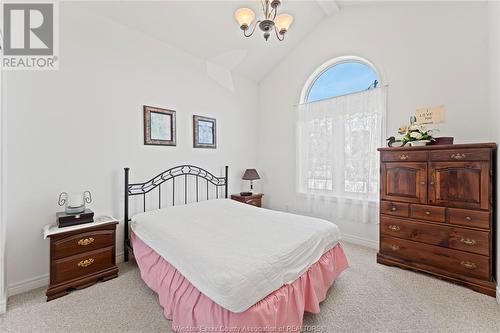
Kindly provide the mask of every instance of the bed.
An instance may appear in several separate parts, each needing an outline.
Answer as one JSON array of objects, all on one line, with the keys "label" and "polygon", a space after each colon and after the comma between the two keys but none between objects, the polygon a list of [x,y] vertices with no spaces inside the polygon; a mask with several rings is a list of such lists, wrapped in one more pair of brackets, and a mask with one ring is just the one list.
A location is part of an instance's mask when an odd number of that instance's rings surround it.
[{"label": "bed", "polygon": [[[220,332],[235,331],[300,332],[304,312],[319,313],[319,303],[325,299],[328,290],[340,273],[349,266],[340,241],[340,232],[333,223],[319,219],[259,208],[227,199],[228,191],[227,166],[223,177],[217,177],[202,168],[189,165],[184,165],[170,169],[143,183],[129,184],[129,168],[125,169],[125,246],[132,248],[142,278],[147,285],[158,294],[166,318],[172,320],[172,330],[179,332]],[[142,196],[143,211],[129,218],[129,201],[131,196]],[[162,207],[162,187],[173,190],[169,207]],[[158,194],[158,205],[153,209],[148,209],[146,197]],[[128,261],[128,250],[124,258]]]}]

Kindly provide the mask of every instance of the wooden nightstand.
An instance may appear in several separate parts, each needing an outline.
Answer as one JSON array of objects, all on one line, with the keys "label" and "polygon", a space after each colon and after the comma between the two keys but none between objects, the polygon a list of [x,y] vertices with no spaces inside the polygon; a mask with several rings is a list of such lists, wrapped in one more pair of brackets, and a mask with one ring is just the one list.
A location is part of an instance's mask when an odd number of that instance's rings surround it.
[{"label": "wooden nightstand", "polygon": [[249,196],[242,196],[238,194],[233,194],[232,196],[231,194],[231,199],[237,201],[251,205],[258,207],[262,207],[262,200],[263,194],[253,194]]},{"label": "wooden nightstand", "polygon": [[48,301],[68,294],[70,289],[84,289],[100,280],[105,281],[118,276],[118,268],[116,264],[116,239],[115,232],[118,221],[112,218],[96,218],[96,222],[63,228],[52,225],[46,226],[44,230],[44,236],[50,238],[50,283],[46,295]]}]

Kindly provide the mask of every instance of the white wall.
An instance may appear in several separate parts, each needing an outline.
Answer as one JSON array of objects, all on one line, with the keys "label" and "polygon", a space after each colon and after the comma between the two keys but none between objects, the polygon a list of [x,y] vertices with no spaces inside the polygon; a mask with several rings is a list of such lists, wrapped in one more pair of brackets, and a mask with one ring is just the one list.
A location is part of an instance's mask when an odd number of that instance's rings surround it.
[{"label": "white wall", "polygon": [[[497,143],[500,142],[500,2],[490,2],[488,7],[489,13],[489,39],[490,73],[490,97],[491,117],[492,115],[491,124],[493,125],[494,135],[493,133],[494,139]],[[498,253],[500,249],[500,229],[498,226],[498,218],[497,218],[497,281],[500,281],[500,257]],[[498,157],[500,154],[497,153],[497,192],[500,187],[500,160]],[[500,197],[497,193],[497,216],[500,211]],[[497,301],[500,305],[500,289],[497,283]]]},{"label": "white wall", "polygon": [[[301,90],[309,75],[326,60],[343,55],[359,55],[375,63],[389,87],[388,134],[403,124],[417,107],[444,104],[447,110],[447,121],[440,135],[453,135],[457,142],[491,141],[488,106],[498,113],[500,102],[488,103],[488,54],[487,39],[488,23],[485,3],[448,3],[346,8],[317,27],[260,85],[235,76],[235,93],[225,89],[208,78],[204,61],[132,30],[85,12],[76,3],[64,2],[60,6],[61,70],[53,72],[10,72],[5,75],[3,108],[5,112],[4,130],[5,146],[4,214],[7,225],[7,281],[13,291],[31,281],[35,284],[48,279],[48,242],[41,238],[41,226],[54,221],[58,192],[91,189],[95,202],[90,206],[99,214],[122,216],[122,167],[131,166],[131,179],[137,181],[171,166],[186,162],[205,166],[216,173],[227,163],[230,167],[230,192],[241,190],[240,176],[245,168],[257,165],[267,207],[282,210],[294,210],[295,194],[295,148],[293,104],[298,103]],[[142,104],[177,109],[177,147],[155,147],[142,145]],[[218,150],[196,150],[192,148],[191,114],[217,117],[218,133]],[[336,220],[344,233],[371,242],[377,242],[378,225],[346,224]],[[498,97],[500,75],[496,66],[495,85],[491,85],[491,96]],[[490,56],[500,54],[497,32],[495,49],[490,49]],[[492,26],[498,30],[499,16],[497,12]],[[500,142],[498,127],[495,139]],[[123,231],[120,223],[119,241]],[[120,241],[118,252],[123,251]]]},{"label": "white wall", "polygon": [[[3,144],[2,146],[4,132],[3,127],[3,106],[2,102],[3,92],[2,88],[3,86],[3,71],[4,70],[0,69],[0,189],[0,257],[0,314],[6,311],[7,299],[6,285],[5,272],[6,261],[5,248],[6,230],[3,205],[4,191],[5,189],[3,185],[3,165],[4,161],[3,156]],[[4,16],[3,15],[2,9],[0,9],[0,15]],[[4,51],[0,50],[0,55],[2,55]]]},{"label": "white wall", "polygon": [[[28,281],[33,286],[46,280],[49,269],[49,242],[42,239],[42,226],[55,221],[55,212],[62,209],[56,205],[58,194],[62,191],[91,190],[95,201],[90,207],[98,214],[110,214],[121,218],[123,214],[123,167],[131,167],[131,181],[143,181],[150,176],[178,164],[189,163],[202,166],[221,176],[225,164],[229,165],[231,191],[240,191],[242,184],[240,179],[244,169],[256,165],[256,143],[258,84],[235,76],[235,93],[231,92],[210,79],[207,75],[204,61],[129,29],[86,12],[77,3],[63,2],[60,7],[60,70],[48,72],[10,72],[5,74],[4,100],[6,140],[5,187],[8,195],[5,199],[7,230],[7,281],[12,290],[17,291]],[[142,104],[175,109],[177,113],[177,147],[143,146]],[[193,113],[217,118],[218,149],[192,149],[192,117]],[[123,226],[121,222],[119,231],[117,252],[122,252]]]},{"label": "white wall", "polygon": [[[298,103],[302,88],[311,73],[319,66],[330,59],[346,55],[357,55],[369,60],[380,70],[384,84],[389,85],[387,134],[394,135],[398,127],[408,122],[410,115],[419,107],[445,104],[447,112],[447,120],[439,134],[454,136],[457,143],[488,141],[491,137],[490,132],[488,107],[487,20],[487,3],[431,3],[366,7],[347,7],[321,24],[262,81],[260,87],[261,108],[259,131],[259,167],[262,172],[262,185],[269,207],[281,210],[294,210],[295,194],[295,146],[293,105]],[[363,240],[369,245],[378,241],[378,226],[335,221],[344,234]]]}]

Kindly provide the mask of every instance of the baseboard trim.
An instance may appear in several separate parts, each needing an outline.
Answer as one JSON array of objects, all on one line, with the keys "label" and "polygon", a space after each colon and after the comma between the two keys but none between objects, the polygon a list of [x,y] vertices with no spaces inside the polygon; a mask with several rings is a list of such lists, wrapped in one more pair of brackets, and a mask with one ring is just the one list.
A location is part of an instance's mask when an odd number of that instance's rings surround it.
[{"label": "baseboard trim", "polygon": [[497,286],[496,291],[496,300],[499,306],[500,306],[500,286]]},{"label": "baseboard trim", "polygon": [[120,252],[122,253],[117,253],[116,256],[116,263],[118,264],[124,262],[124,252]]},{"label": "baseboard trim", "polygon": [[7,293],[8,297],[12,296],[29,291],[49,285],[49,274],[45,274],[37,277],[32,278],[28,279],[18,282],[10,284],[7,289]]},{"label": "baseboard trim", "polygon": [[378,250],[379,246],[379,245],[378,241],[376,241],[356,236],[344,234],[342,234],[342,239],[346,242],[351,243]]},{"label": "baseboard trim", "polygon": [[[7,289],[7,293],[8,297],[12,296],[33,290],[39,288],[48,286],[49,282],[49,274],[45,274],[40,276],[14,283],[9,285]],[[123,252],[116,254],[116,263],[118,264],[124,262],[124,253]],[[1,300],[0,302],[0,308],[1,306]]]},{"label": "baseboard trim", "polygon": [[7,304],[5,297],[4,299],[0,299],[0,314],[2,314],[6,312],[6,308]]}]

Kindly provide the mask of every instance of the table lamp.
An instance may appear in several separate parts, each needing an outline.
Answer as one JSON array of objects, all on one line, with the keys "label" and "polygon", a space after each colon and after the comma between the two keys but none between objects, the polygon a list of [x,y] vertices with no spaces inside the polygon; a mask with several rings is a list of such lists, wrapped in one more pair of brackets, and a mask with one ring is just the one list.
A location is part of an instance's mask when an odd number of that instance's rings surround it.
[{"label": "table lamp", "polygon": [[257,169],[247,169],[244,174],[242,178],[244,180],[249,180],[250,182],[250,191],[248,192],[241,192],[240,195],[243,196],[248,196],[252,195],[253,185],[253,181],[256,180],[260,179],[260,177],[256,170]]}]

